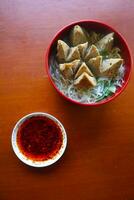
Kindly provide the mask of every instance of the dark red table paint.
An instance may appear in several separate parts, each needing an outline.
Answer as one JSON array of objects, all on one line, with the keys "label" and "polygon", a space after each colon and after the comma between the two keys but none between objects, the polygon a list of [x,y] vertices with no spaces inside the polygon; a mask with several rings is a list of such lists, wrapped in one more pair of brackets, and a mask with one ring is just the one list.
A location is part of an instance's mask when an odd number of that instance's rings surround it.
[{"label": "dark red table paint", "polygon": [[44,116],[35,116],[26,120],[20,127],[18,131],[17,138],[17,143],[22,153],[27,157],[35,161],[39,161],[46,160],[53,158],[58,152],[61,147],[63,139],[62,133],[60,128],[57,124],[57,123],[50,119]]}]

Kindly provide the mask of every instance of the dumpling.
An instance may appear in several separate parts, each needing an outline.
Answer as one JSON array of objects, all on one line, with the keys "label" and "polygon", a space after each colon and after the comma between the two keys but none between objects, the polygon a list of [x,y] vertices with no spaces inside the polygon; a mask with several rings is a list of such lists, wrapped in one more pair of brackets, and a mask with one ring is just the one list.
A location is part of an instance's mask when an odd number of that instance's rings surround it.
[{"label": "dumpling", "polygon": [[75,76],[75,78],[77,78],[84,72],[85,72],[91,76],[93,76],[92,72],[90,70],[87,66],[86,63],[83,62],[79,68]]},{"label": "dumpling", "polygon": [[66,61],[69,50],[70,47],[63,41],[62,40],[58,40],[57,47],[57,57],[59,62],[62,63]]},{"label": "dumpling", "polygon": [[68,62],[70,62],[76,59],[80,59],[80,54],[78,48],[79,47],[74,47],[70,48],[70,50],[68,56],[66,60]]},{"label": "dumpling", "polygon": [[84,56],[88,47],[88,42],[85,43],[81,44],[80,44],[77,46],[81,56],[81,58],[84,58]]},{"label": "dumpling", "polygon": [[75,86],[79,89],[86,89],[96,86],[97,84],[95,77],[90,76],[85,72],[83,72],[78,78],[74,80],[74,86]]},{"label": "dumpling", "polygon": [[88,48],[87,52],[85,56],[85,60],[87,61],[91,58],[93,58],[100,55],[99,52],[99,51],[95,45],[91,45],[89,49]]},{"label": "dumpling", "polygon": [[114,32],[110,33],[105,36],[100,40],[96,43],[96,45],[101,51],[104,50],[108,51],[111,50],[113,44],[114,38],[114,33],[112,33]]},{"label": "dumpling", "polygon": [[80,64],[80,60],[74,60],[74,61],[69,63],[59,64],[59,69],[64,77],[69,79],[73,78],[73,76],[76,72]]},{"label": "dumpling", "polygon": [[70,36],[70,40],[72,45],[75,46],[79,44],[83,44],[83,43],[87,42],[87,35],[88,35],[86,31],[78,25],[75,25],[72,31]]},{"label": "dumpling", "polygon": [[98,56],[94,58],[91,58],[88,63],[89,66],[92,72],[97,76],[101,75],[100,74],[100,67],[102,64],[102,56]]},{"label": "dumpling", "polygon": [[99,37],[97,33],[93,31],[91,31],[89,37],[89,43],[90,45],[94,44],[98,41]]},{"label": "dumpling", "polygon": [[109,77],[113,77],[118,74],[117,73],[117,72],[119,68],[123,63],[123,59],[117,58],[114,59],[110,58],[112,59],[107,59],[103,61],[101,66],[100,69],[101,74]]}]

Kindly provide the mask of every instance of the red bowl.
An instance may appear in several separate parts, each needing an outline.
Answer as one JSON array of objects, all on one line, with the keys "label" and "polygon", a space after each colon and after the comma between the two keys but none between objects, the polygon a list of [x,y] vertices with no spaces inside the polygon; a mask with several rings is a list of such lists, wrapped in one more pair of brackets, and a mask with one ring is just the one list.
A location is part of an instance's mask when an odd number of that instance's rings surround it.
[{"label": "red bowl", "polygon": [[[120,94],[122,93],[127,85],[130,78],[131,71],[132,67],[132,58],[130,52],[130,50],[126,41],[120,33],[110,26],[102,22],[90,20],[82,20],[84,21],[80,21],[72,23],[68,25],[63,28],[55,35],[50,44],[47,50],[45,57],[45,64],[48,76],[52,84],[58,93],[66,99],[74,103],[79,105],[90,106],[95,106],[107,103],[114,99]],[[106,34],[110,32],[114,32],[115,34],[114,38],[116,46],[118,46],[121,50],[123,59],[124,59],[126,69],[125,70],[124,82],[122,86],[123,87],[118,88],[114,94],[109,96],[102,100],[98,102],[85,104],[74,100],[70,98],[65,95],[58,89],[53,80],[50,73],[50,61],[53,55],[56,55],[56,47],[58,38],[63,39],[68,36],[70,31],[74,25],[76,25],[77,24],[89,30],[99,31],[100,33],[104,33]]]}]

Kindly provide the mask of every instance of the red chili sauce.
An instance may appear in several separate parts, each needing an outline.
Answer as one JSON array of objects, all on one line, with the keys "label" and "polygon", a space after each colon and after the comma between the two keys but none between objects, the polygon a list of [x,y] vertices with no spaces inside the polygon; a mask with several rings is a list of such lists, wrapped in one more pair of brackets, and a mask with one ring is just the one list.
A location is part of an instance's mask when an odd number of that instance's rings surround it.
[{"label": "red chili sauce", "polygon": [[35,116],[26,120],[20,127],[18,131],[17,138],[17,143],[21,152],[27,157],[35,161],[40,161],[47,160],[52,158],[57,154],[61,147],[63,140],[62,132],[60,128],[57,124],[57,123],[46,117],[42,116]]}]

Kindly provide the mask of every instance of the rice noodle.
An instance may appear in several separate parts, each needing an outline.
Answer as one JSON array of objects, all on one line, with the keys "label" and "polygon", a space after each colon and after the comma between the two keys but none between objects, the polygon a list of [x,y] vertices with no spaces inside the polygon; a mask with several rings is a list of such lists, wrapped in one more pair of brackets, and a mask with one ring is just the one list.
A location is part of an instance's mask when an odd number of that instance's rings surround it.
[{"label": "rice noodle", "polygon": [[102,100],[110,95],[112,95],[112,93],[115,93],[118,87],[122,87],[124,80],[123,79],[125,71],[125,67],[122,65],[119,69],[118,75],[114,79],[110,79],[105,77],[102,77],[98,78],[97,82],[97,86],[92,89],[89,89],[85,91],[83,90],[78,90],[74,87],[73,82],[68,85],[64,82],[61,80],[65,78],[59,73],[59,78],[56,78],[54,73],[51,74],[54,81],[57,87],[63,94],[72,99],[79,102],[85,103],[85,104],[98,102],[98,101]]}]

